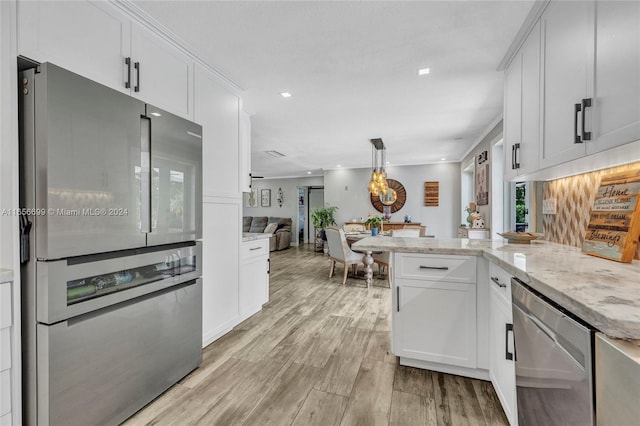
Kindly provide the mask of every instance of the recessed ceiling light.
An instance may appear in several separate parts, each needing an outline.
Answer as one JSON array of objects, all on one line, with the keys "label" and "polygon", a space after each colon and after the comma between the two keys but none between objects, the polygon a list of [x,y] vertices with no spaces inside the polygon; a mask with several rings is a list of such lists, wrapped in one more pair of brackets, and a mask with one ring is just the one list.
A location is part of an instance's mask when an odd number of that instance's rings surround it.
[{"label": "recessed ceiling light", "polygon": [[160,113],[155,112],[151,112],[151,115],[158,117],[162,116],[161,115]]},{"label": "recessed ceiling light", "polygon": [[386,161],[386,164],[388,165],[391,163],[388,161]]},{"label": "recessed ceiling light", "polygon": [[446,159],[447,158],[443,157],[442,156],[441,161],[446,161]]},{"label": "recessed ceiling light", "polygon": [[280,95],[284,98],[288,98],[292,96],[289,92],[281,92]]},{"label": "recessed ceiling light", "polygon": [[430,68],[421,68],[423,69],[418,69],[418,75],[421,76],[425,75],[430,74]]},{"label": "recessed ceiling light", "polygon": [[308,173],[309,175],[313,173],[311,171],[307,171],[307,175]]},{"label": "recessed ceiling light", "polygon": [[336,167],[340,168],[341,166],[339,163]]}]

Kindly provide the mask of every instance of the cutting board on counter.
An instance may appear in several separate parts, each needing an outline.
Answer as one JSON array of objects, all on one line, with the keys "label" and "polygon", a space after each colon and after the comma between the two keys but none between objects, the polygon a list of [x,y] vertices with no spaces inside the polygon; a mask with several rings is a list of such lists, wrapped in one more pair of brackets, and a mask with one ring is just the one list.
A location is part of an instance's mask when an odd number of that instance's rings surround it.
[{"label": "cutting board on counter", "polygon": [[637,169],[603,176],[590,213],[590,219],[583,243],[582,251],[587,254],[630,264],[636,252],[640,235],[640,205],[638,201],[640,193],[640,170]]}]

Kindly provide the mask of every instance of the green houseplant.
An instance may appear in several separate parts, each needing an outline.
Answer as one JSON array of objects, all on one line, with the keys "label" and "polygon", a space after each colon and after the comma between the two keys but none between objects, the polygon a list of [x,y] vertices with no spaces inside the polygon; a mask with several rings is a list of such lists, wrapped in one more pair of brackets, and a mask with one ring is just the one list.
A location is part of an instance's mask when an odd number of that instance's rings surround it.
[{"label": "green houseplant", "polygon": [[371,228],[373,236],[377,235],[378,231],[378,230],[381,226],[383,222],[383,218],[380,216],[370,216],[364,223],[366,227],[367,226]]},{"label": "green houseplant", "polygon": [[323,241],[326,241],[326,236],[325,229],[329,226],[336,225],[335,217],[335,213],[338,209],[337,205],[332,207],[320,208],[314,209],[311,215],[312,222],[315,228],[320,230],[320,235]]}]

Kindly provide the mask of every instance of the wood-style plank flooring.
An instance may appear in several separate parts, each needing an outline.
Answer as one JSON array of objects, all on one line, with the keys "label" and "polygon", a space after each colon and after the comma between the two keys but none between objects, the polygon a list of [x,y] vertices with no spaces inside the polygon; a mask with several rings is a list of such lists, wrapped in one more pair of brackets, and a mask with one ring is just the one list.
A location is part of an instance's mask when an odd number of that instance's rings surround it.
[{"label": "wood-style plank flooring", "polygon": [[328,279],[329,262],[327,257],[313,251],[312,244],[271,253],[270,300],[261,311],[203,350],[202,365],[127,421],[126,425],[388,425],[506,425],[507,422],[491,383],[402,366],[390,351],[391,311],[391,294],[385,279],[380,279],[376,271],[373,287],[367,290],[364,278],[349,277],[345,287],[341,283],[341,271]]}]

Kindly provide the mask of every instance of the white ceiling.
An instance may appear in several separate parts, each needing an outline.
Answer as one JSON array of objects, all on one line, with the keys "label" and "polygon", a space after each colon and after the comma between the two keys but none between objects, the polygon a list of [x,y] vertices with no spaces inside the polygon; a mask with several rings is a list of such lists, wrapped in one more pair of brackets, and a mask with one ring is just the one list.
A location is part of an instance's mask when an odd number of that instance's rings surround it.
[{"label": "white ceiling", "polygon": [[[393,165],[459,161],[465,152],[502,113],[503,95],[503,74],[496,69],[532,6],[533,1],[302,1],[298,2],[254,1],[137,1],[136,5],[163,24],[193,48],[210,64],[244,88],[244,108],[252,117],[252,167],[254,175],[273,177],[317,175],[324,169],[371,167],[371,138],[382,138],[387,148],[387,160]],[[424,66],[431,69],[430,75],[419,77],[416,71]],[[286,155],[275,159],[264,153],[273,149]],[[286,91],[293,95],[286,100],[279,95]]]}]

